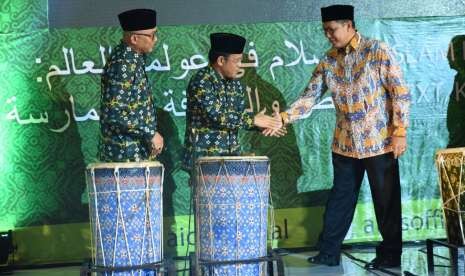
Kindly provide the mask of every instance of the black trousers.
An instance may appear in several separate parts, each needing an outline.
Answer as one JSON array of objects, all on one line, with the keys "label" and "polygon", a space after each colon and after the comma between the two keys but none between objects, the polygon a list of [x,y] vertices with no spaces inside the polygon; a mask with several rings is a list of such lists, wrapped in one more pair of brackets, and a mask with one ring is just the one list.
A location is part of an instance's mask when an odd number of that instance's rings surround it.
[{"label": "black trousers", "polygon": [[402,250],[401,213],[400,181],[399,174],[398,160],[394,158],[392,153],[389,153],[369,158],[359,159],[347,157],[333,153],[332,158],[334,173],[334,182],[326,206],[323,229],[319,239],[318,245],[320,252],[336,256],[340,254],[341,246],[352,222],[362,181],[366,170],[370,186],[378,228],[383,239],[377,248],[377,256],[383,256],[400,257]]}]

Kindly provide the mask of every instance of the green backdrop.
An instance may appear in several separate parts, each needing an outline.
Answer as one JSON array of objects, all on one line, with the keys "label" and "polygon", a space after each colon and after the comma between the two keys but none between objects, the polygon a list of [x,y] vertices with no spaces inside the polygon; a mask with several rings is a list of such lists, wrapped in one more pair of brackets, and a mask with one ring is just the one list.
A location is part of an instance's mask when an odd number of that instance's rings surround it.
[{"label": "green backdrop", "polygon": [[[89,239],[88,210],[84,171],[86,165],[95,162],[99,131],[98,116],[101,71],[107,55],[120,39],[121,33],[118,28],[49,29],[47,25],[46,0],[36,1],[5,1],[0,17],[0,230],[14,229],[18,250],[16,261],[20,263],[32,263],[76,261],[89,256]],[[159,42],[147,61],[148,77],[153,84],[161,131],[165,139],[166,149],[159,159],[166,167],[164,183],[165,242],[168,252],[182,254],[189,243],[193,244],[193,235],[189,234],[189,191],[187,174],[180,169],[185,123],[185,91],[189,78],[200,68],[205,66],[211,32],[223,31],[236,33],[247,37],[244,59],[246,66],[242,79],[248,90],[248,108],[256,112],[266,107],[270,113],[276,101],[282,110],[295,99],[305,87],[316,64],[329,46],[323,35],[320,22],[280,23],[225,25],[166,26],[159,28]],[[400,160],[403,210],[404,241],[444,236],[442,217],[434,159],[435,151],[448,145],[459,146],[464,144],[464,66],[463,35],[464,17],[421,18],[369,20],[356,22],[361,34],[385,41],[395,50],[412,94],[412,100],[408,141],[409,149]],[[335,121],[334,106],[327,95],[308,118],[293,124],[284,138],[267,138],[253,132],[243,132],[241,138],[244,151],[271,157],[271,185],[277,225],[269,230],[275,246],[294,247],[314,245],[321,227],[322,212],[332,180],[330,148]],[[369,189],[365,182],[362,188],[354,222],[347,237],[348,242],[378,239]]]}]

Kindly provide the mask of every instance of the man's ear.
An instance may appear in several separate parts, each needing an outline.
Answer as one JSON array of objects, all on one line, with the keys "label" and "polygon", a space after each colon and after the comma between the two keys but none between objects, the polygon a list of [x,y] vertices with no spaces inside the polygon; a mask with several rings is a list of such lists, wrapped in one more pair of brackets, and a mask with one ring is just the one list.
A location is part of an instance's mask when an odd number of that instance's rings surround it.
[{"label": "man's ear", "polygon": [[347,21],[349,28],[354,29],[353,22],[352,20],[349,20]]},{"label": "man's ear", "polygon": [[134,44],[136,43],[138,38],[137,39],[137,35],[132,35],[131,33],[130,37],[130,41],[133,45]]},{"label": "man's ear", "polygon": [[217,64],[221,66],[223,66],[225,64],[225,60],[226,61],[224,56],[219,56],[217,59]]}]

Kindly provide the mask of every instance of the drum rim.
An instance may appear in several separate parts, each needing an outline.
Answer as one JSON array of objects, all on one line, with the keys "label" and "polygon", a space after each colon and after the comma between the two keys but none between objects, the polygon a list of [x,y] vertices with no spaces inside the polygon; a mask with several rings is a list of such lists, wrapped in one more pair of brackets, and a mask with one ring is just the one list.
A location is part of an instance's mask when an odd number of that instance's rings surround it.
[{"label": "drum rim", "polygon": [[163,167],[163,164],[157,161],[145,161],[141,162],[109,162],[91,163],[87,165],[87,169],[105,169],[124,168],[136,168],[157,167]]},{"label": "drum rim", "polygon": [[266,156],[202,156],[204,157],[199,157],[196,162],[199,163],[209,162],[220,161],[269,161],[269,158]]},{"label": "drum rim", "polygon": [[461,147],[457,148],[453,148],[441,149],[436,151],[436,155],[438,155],[444,153],[461,153],[465,154],[465,147]]}]

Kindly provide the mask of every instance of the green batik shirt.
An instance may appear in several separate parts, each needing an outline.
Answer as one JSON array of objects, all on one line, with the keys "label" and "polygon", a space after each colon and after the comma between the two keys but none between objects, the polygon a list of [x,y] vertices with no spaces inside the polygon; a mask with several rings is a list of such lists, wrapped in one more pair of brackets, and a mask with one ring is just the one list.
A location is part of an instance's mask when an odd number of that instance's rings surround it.
[{"label": "green batik shirt", "polygon": [[185,141],[185,154],[183,164],[184,169],[190,171],[193,167],[195,159],[204,156],[232,156],[240,154],[240,146],[238,142],[238,133],[239,129],[249,129],[253,128],[253,113],[245,112],[245,94],[244,89],[239,80],[227,80],[222,78],[210,65],[199,70],[190,80],[187,91],[187,107]]},{"label": "green batik shirt", "polygon": [[99,153],[101,161],[110,162],[140,161],[149,159],[151,148],[151,139],[155,134],[157,127],[156,114],[150,86],[145,69],[145,55],[136,52],[122,41],[112,52],[105,66],[101,79],[101,98],[100,117],[101,139],[99,149]]}]

